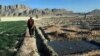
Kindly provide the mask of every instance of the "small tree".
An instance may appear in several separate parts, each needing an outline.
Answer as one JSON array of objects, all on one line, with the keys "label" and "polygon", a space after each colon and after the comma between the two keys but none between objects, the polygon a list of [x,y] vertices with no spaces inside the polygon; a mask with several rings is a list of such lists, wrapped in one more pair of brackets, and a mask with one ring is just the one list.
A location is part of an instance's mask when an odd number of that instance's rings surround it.
[{"label": "small tree", "polygon": [[22,13],[19,13],[18,16],[22,16]]},{"label": "small tree", "polygon": [[38,18],[38,15],[36,15],[36,18]]}]

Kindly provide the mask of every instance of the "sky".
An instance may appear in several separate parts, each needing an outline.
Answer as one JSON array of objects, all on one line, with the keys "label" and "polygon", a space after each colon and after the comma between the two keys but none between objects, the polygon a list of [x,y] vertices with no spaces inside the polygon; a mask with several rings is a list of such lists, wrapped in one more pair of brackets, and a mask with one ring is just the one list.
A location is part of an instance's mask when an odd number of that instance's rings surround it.
[{"label": "sky", "polygon": [[23,4],[30,7],[35,8],[40,8],[41,9],[48,8],[52,9],[50,8],[61,8],[74,11],[75,12],[88,12],[95,9],[100,9],[100,0],[0,0],[0,5],[12,5],[19,4]]}]

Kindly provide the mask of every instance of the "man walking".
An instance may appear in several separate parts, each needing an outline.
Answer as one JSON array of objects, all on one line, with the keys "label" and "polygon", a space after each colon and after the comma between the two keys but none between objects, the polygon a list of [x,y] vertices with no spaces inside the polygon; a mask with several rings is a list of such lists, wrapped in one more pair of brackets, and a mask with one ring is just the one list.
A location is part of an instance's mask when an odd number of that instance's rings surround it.
[{"label": "man walking", "polygon": [[34,21],[31,16],[29,20],[28,18],[27,26],[28,26],[30,36],[32,37],[34,30],[35,26],[34,25]]}]

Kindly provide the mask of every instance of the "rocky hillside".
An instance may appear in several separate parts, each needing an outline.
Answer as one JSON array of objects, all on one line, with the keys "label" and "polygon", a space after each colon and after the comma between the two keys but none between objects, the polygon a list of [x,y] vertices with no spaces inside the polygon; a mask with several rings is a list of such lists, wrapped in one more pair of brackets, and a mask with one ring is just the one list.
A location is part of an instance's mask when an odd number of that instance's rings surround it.
[{"label": "rocky hillside", "polygon": [[0,5],[0,16],[27,16],[40,15],[58,15],[59,16],[68,14],[67,15],[73,14],[73,12],[72,11],[68,11],[64,9],[54,9],[56,8],[52,9],[47,9],[49,8],[44,9],[40,9],[34,8],[35,9],[31,8],[30,8],[24,5],[12,5],[6,6]]},{"label": "rocky hillside", "polygon": [[100,9],[94,9],[96,10],[92,10],[92,11],[87,13],[87,14],[96,16],[100,16]]}]

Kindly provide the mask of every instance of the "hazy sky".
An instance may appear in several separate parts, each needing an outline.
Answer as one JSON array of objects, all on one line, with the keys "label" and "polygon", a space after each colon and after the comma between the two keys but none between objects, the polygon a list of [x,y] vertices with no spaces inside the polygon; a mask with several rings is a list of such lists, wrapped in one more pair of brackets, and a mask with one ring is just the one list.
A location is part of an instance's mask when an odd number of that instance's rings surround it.
[{"label": "hazy sky", "polygon": [[68,10],[73,10],[75,12],[85,12],[90,11],[94,9],[100,9],[100,0],[0,0],[0,4],[3,5],[8,5],[19,4],[23,4],[33,8],[64,8]]}]

